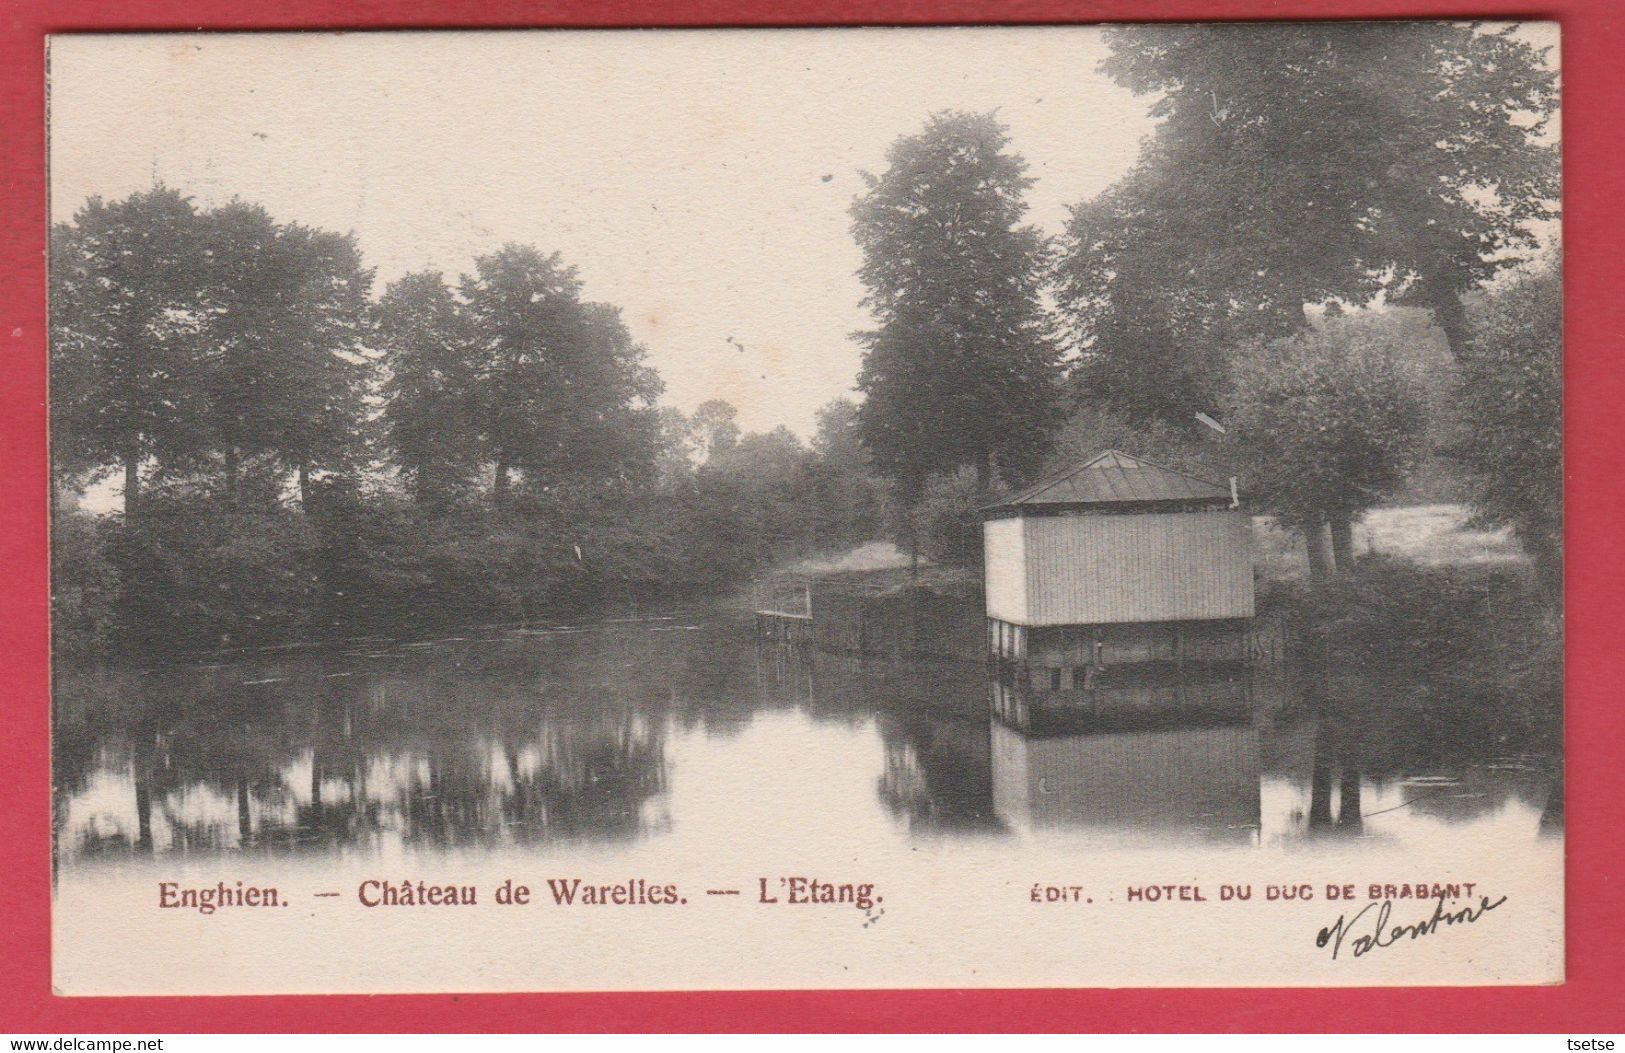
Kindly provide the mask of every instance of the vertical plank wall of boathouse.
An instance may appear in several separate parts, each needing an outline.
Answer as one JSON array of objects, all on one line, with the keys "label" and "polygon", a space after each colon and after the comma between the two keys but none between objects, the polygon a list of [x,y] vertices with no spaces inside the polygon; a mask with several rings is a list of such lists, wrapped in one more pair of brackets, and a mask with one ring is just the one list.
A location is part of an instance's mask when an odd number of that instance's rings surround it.
[{"label": "vertical plank wall of boathouse", "polygon": [[[1019,590],[1025,599],[1023,616],[1012,620],[1029,625],[1087,625],[1244,618],[1255,615],[1250,524],[1246,516],[1227,511],[1103,515],[1028,516],[1019,520],[1022,536],[1018,549],[1025,578]],[[996,588],[989,573],[989,595]]]}]

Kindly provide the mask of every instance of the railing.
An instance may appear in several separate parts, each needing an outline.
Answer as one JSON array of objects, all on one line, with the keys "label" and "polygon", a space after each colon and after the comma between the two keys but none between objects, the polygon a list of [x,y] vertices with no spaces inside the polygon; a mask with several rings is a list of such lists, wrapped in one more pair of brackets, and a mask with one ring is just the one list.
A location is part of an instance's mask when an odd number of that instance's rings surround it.
[{"label": "railing", "polygon": [[751,591],[751,609],[758,614],[770,614],[809,619],[812,615],[812,581],[805,579],[793,579],[775,578],[756,582]]},{"label": "railing", "polygon": [[981,604],[971,598],[858,581],[777,578],[759,583],[751,594],[759,636],[767,640],[802,639],[826,653],[895,658],[930,657],[979,662],[986,661],[982,640],[984,617]]}]

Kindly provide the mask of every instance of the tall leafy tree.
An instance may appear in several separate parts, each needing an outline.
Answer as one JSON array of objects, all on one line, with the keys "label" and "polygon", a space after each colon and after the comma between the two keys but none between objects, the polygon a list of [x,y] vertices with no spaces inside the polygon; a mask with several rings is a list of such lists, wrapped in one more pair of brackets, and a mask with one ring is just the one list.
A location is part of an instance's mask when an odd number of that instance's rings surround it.
[{"label": "tall leafy tree", "polygon": [[376,308],[377,341],[389,373],[383,387],[387,443],[405,476],[415,501],[426,506],[443,506],[471,488],[482,458],[477,401],[481,365],[458,300],[439,272],[409,274],[390,285]]},{"label": "tall leafy tree", "polygon": [[1230,434],[1243,459],[1250,495],[1308,538],[1312,572],[1324,572],[1318,540],[1329,525],[1336,564],[1345,565],[1352,557],[1352,522],[1397,486],[1421,456],[1426,420],[1426,393],[1406,365],[1406,349],[1400,344],[1411,330],[1384,317],[1333,316],[1301,333],[1250,348],[1238,354],[1228,423]]},{"label": "tall leafy tree", "polygon": [[370,429],[366,398],[376,377],[376,353],[372,347],[373,307],[370,296],[375,271],[364,264],[355,236],[291,225],[282,234],[301,263],[301,296],[286,352],[299,364],[303,381],[292,397],[286,400],[277,441],[277,455],[295,471],[302,503],[311,500],[310,476],[313,469],[352,474],[369,454]]},{"label": "tall leafy tree", "polygon": [[660,405],[656,411],[659,429],[659,451],[657,455],[657,476],[662,486],[677,486],[691,482],[694,472],[700,443],[696,426],[689,416],[676,407]]},{"label": "tall leafy tree", "polygon": [[808,515],[805,473],[812,455],[794,434],[781,424],[767,433],[745,433],[730,447],[707,460],[700,474],[708,496],[741,526],[749,550],[772,559],[781,559],[811,545],[812,517]]},{"label": "tall leafy tree", "polygon": [[880,176],[865,174],[867,190],[852,206],[853,232],[864,258],[859,274],[869,291],[864,301],[878,325],[856,335],[864,350],[859,386],[866,396],[858,418],[863,438],[881,472],[898,483],[906,500],[914,499],[930,475],[972,465],[985,488],[996,466],[1008,477],[1020,478],[1036,468],[1060,419],[1061,350],[1040,299],[1046,263],[1044,240],[1033,227],[1021,225],[1027,206],[1023,196],[1032,183],[1022,157],[1010,151],[1008,131],[993,115],[951,112],[934,115],[920,133],[899,139],[887,153],[888,169]]},{"label": "tall leafy tree", "polygon": [[1274,338],[1305,327],[1304,304],[1336,299],[1363,303],[1379,290],[1429,308],[1454,349],[1466,339],[1461,297],[1498,271],[1529,255],[1539,223],[1556,215],[1557,158],[1547,130],[1556,108],[1556,78],[1542,50],[1515,29],[1456,23],[1368,23],[1337,25],[1135,26],[1107,31],[1112,52],[1102,69],[1137,93],[1157,96],[1150,112],[1161,120],[1136,168],[1105,194],[1073,211],[1059,286],[1084,352],[1084,376],[1135,414],[1182,418],[1213,398],[1218,385],[1213,350],[1244,337]]},{"label": "tall leafy tree", "polygon": [[351,467],[363,429],[365,393],[371,367],[366,345],[372,270],[363,267],[355,238],[277,222],[260,206],[235,201],[209,214],[209,338],[211,362],[207,392],[212,437],[220,457],[227,503],[236,503],[243,460],[262,457],[297,473],[301,500],[309,501],[311,470]]},{"label": "tall leafy tree", "polygon": [[652,404],[662,388],[658,375],[644,364],[646,349],[632,338],[615,307],[584,301],[576,269],[566,266],[558,254],[544,255],[530,246],[510,245],[477,260],[475,273],[463,278],[461,291],[470,330],[483,363],[478,402],[483,432],[495,464],[494,495],[498,504],[506,502],[512,470],[518,468],[537,489],[571,481],[632,481],[652,474],[659,440],[659,421]]},{"label": "tall leafy tree", "polygon": [[885,511],[886,485],[873,470],[873,460],[861,440],[859,404],[844,397],[829,401],[816,412],[816,430],[811,443],[813,456],[807,463],[799,484],[804,496],[801,503],[814,531],[813,542],[821,550],[849,546],[882,537]]},{"label": "tall leafy tree", "polygon": [[816,430],[811,443],[812,448],[822,461],[834,468],[844,471],[868,471],[872,460],[861,440],[860,405],[848,397],[838,397],[824,404],[815,413]]},{"label": "tall leafy tree", "polygon": [[690,419],[707,461],[715,459],[719,462],[738,445],[742,432],[737,422],[738,409],[723,399],[711,399],[700,404]]},{"label": "tall leafy tree", "polygon": [[144,466],[152,459],[192,457],[203,444],[202,332],[208,319],[203,305],[207,271],[202,222],[191,201],[175,190],[160,186],[113,203],[92,197],[70,222],[53,228],[50,247],[51,411],[53,462],[58,476],[115,465],[122,469],[125,514],[133,518],[141,506]]},{"label": "tall leafy tree", "polygon": [[1467,471],[1474,486],[1473,503],[1486,522],[1512,527],[1534,560],[1544,585],[1554,594],[1561,590],[1563,501],[1562,458],[1562,355],[1561,280],[1557,268],[1551,266],[1520,276],[1488,292],[1469,308],[1470,336],[1459,356],[1458,433],[1448,452]]}]

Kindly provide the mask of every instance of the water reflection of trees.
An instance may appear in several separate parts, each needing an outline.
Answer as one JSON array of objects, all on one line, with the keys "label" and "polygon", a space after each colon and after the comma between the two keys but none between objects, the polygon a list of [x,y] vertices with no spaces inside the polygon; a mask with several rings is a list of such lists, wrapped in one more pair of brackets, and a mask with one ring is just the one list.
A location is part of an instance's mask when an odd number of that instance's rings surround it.
[{"label": "water reflection of trees", "polygon": [[882,740],[884,767],[876,789],[885,807],[916,832],[986,832],[1003,828],[993,810],[987,716],[981,699],[986,676],[979,664],[945,661],[904,662],[828,654],[797,646],[763,645],[756,652],[758,698],[765,709],[795,708],[818,720],[852,724],[873,720]]},{"label": "water reflection of trees", "polygon": [[1325,639],[1304,640],[1295,671],[1295,701],[1288,715],[1313,728],[1313,753],[1308,772],[1310,796],[1304,822],[1311,833],[1362,834],[1368,829],[1367,792],[1399,791],[1404,810],[1455,824],[1490,818],[1515,801],[1541,814],[1541,830],[1562,829],[1561,761],[1556,751],[1549,700],[1508,694],[1492,703],[1448,673],[1433,677],[1426,668],[1368,663],[1356,667],[1338,663]]},{"label": "water reflection of trees", "polygon": [[[1539,829],[1549,832],[1562,829],[1561,783],[1547,759],[1525,756],[1474,759],[1457,757],[1418,764],[1373,752],[1371,742],[1357,737],[1358,725],[1331,715],[1301,726],[1313,742],[1310,761],[1280,766],[1280,772],[1308,780],[1308,805],[1300,818],[1310,836],[1366,834],[1371,831],[1371,819],[1399,811],[1452,824],[1463,824],[1493,819],[1514,803],[1540,816]],[[1371,812],[1373,795],[1386,802]]]},{"label": "water reflection of trees", "polygon": [[59,725],[56,774],[58,853],[69,855],[153,851],[198,852],[237,848],[307,849],[370,843],[386,839],[435,846],[631,838],[665,821],[651,802],[665,790],[665,714],[684,679],[679,668],[645,669],[648,653],[604,640],[539,651],[523,642],[485,641],[381,656],[368,671],[365,655],[309,655],[226,665],[59,681],[59,710],[73,717]]},{"label": "water reflection of trees", "polygon": [[300,851],[380,844],[460,846],[642,837],[665,827],[666,741],[673,730],[732,735],[761,710],[794,709],[819,722],[875,731],[884,757],[876,799],[911,831],[942,833],[1086,825],[1230,832],[1257,829],[1261,781],[1291,786],[1289,837],[1382,832],[1393,817],[1371,818],[1374,798],[1391,808],[1396,787],[1406,813],[1447,822],[1478,822],[1513,801],[1562,826],[1555,754],[1518,754],[1506,720],[1449,697],[1442,686],[1365,670],[1300,668],[1298,679],[1200,667],[1114,670],[1091,681],[1093,694],[1041,692],[988,675],[982,664],[863,660],[753,646],[744,625],[705,621],[700,628],[628,626],[401,646],[357,645],[348,652],[306,652],[150,672],[57,672],[53,716],[53,814],[59,855],[257,850]]},{"label": "water reflection of trees", "polygon": [[994,807],[988,722],[918,714],[897,715],[885,714],[878,719],[884,745],[884,768],[877,787],[881,800],[892,813],[907,820],[911,830],[926,832],[990,832],[1004,829]]},{"label": "water reflection of trees", "polygon": [[[1084,690],[1044,690],[999,668],[989,684],[995,719],[992,756],[994,793],[1000,816],[1018,826],[1179,830],[1208,837],[1265,828],[1261,786],[1271,784],[1270,838],[1390,836],[1416,818],[1458,824],[1498,821],[1533,812],[1541,830],[1561,829],[1561,793],[1556,755],[1529,748],[1528,714],[1483,709],[1449,693],[1449,683],[1373,669],[1301,661],[1293,667],[1241,668],[1165,663],[1117,667],[1104,671]],[[1277,817],[1282,801],[1296,801]]]},{"label": "water reflection of trees", "polygon": [[901,661],[830,654],[799,646],[764,644],[755,649],[757,699],[762,709],[797,708],[820,720],[850,724],[867,720],[878,714],[920,714],[982,721],[986,711],[982,703],[985,681],[982,664],[942,660]]}]

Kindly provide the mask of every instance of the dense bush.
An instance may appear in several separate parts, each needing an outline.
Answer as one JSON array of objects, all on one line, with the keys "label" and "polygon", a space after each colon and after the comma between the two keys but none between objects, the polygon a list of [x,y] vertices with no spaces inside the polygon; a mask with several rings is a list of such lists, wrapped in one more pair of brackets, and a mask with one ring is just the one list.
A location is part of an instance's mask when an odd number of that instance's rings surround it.
[{"label": "dense bush", "polygon": [[140,654],[181,652],[269,643],[296,638],[305,632],[317,598],[314,533],[301,517],[281,513],[241,512],[153,506],[135,523],[111,520],[102,525],[109,562],[115,567],[121,585],[112,604],[115,647]]},{"label": "dense bush", "polygon": [[236,511],[194,492],[153,490],[136,520],[71,513],[58,517],[54,531],[54,641],[60,657],[109,656],[144,661],[198,651],[486,623],[538,623],[695,597],[732,588],[772,561],[871,541],[874,510],[816,509],[819,487],[836,486],[815,458],[791,442],[770,457],[700,468],[652,487],[561,487],[519,493],[500,508],[486,502],[425,506],[388,493],[363,494],[337,476],[311,483],[308,509],[271,502]]},{"label": "dense bush", "polygon": [[1305,694],[1329,708],[1325,714],[1358,726],[1365,741],[1410,734],[1414,750],[1444,752],[1489,742],[1557,745],[1562,733],[1562,627],[1529,567],[1481,565],[1427,567],[1395,558],[1366,557],[1351,572],[1334,579],[1286,583],[1268,602],[1278,603],[1299,636],[1292,649],[1312,690]]},{"label": "dense bush", "polygon": [[982,508],[1006,492],[1002,485],[996,484],[985,493],[979,486],[975,469],[968,467],[954,473],[937,475],[927,480],[920,497],[913,507],[902,511],[903,522],[899,525],[902,545],[907,545],[911,534],[921,556],[938,563],[964,567],[980,567],[983,559]]},{"label": "dense bush", "polygon": [[120,591],[118,574],[107,553],[107,531],[103,520],[70,512],[53,516],[51,554],[52,651],[57,656],[81,656],[104,653],[113,645],[116,624],[114,606]]},{"label": "dense bush", "polygon": [[1470,480],[1472,499],[1482,524],[1511,525],[1535,561],[1545,586],[1554,597],[1561,593],[1563,501],[1562,398],[1562,278],[1553,265],[1509,282],[1473,303],[1469,314],[1470,336],[1461,352],[1461,377],[1456,410],[1458,432],[1448,451]]}]

